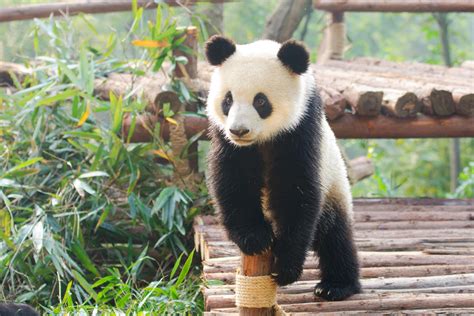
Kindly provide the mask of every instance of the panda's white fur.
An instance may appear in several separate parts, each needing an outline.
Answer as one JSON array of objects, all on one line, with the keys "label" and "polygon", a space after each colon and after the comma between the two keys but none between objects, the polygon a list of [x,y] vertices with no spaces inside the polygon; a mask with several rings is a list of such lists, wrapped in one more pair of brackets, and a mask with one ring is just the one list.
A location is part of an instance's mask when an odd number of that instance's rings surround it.
[{"label": "panda's white fur", "polygon": [[[308,95],[315,89],[314,77],[311,69],[301,75],[291,73],[280,61],[276,56],[282,44],[268,40],[262,40],[250,44],[242,45],[236,45],[236,51],[220,66],[215,69],[212,76],[207,105],[207,114],[212,123],[223,131],[228,139],[237,146],[246,146],[256,142],[261,143],[269,140],[281,132],[290,130],[298,124],[305,113]],[[324,116],[320,123],[322,127],[321,156],[320,172],[323,195],[322,205],[328,199],[338,201],[352,219],[352,205],[351,194],[346,167],[336,142],[335,136]],[[265,119],[260,118],[252,103],[254,96],[260,92],[264,93],[269,99],[273,107],[273,113]],[[227,117],[223,114],[221,104],[227,91],[232,91],[234,102]],[[243,138],[236,138],[228,131],[233,128],[246,128],[251,131]],[[265,212],[267,218],[271,218],[269,212]],[[268,204],[264,201],[263,205]]]}]

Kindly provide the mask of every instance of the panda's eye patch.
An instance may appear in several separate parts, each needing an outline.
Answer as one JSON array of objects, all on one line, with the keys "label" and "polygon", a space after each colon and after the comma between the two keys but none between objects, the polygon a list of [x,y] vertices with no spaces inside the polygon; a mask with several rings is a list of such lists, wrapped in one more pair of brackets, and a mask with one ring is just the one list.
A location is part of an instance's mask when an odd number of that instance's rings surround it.
[{"label": "panda's eye patch", "polygon": [[222,108],[223,114],[227,116],[233,103],[233,99],[232,95],[230,91],[228,91],[225,96],[224,99],[221,104]]},{"label": "panda's eye patch", "polygon": [[272,106],[267,97],[263,93],[259,93],[257,94],[256,94],[253,101],[253,105],[260,117],[263,119],[267,118],[272,112]]}]

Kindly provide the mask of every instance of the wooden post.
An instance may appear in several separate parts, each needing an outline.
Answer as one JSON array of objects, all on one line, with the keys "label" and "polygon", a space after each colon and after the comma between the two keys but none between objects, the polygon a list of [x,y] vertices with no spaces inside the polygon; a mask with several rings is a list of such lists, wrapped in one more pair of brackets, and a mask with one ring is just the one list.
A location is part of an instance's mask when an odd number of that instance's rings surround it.
[{"label": "wooden post", "polygon": [[[241,273],[246,276],[261,276],[270,275],[271,271],[273,258],[272,254],[269,250],[268,252],[258,255],[250,256],[242,254],[241,259]],[[274,310],[271,306],[270,308],[240,308],[239,312],[241,316],[270,316],[274,315]]]},{"label": "wooden post", "polygon": [[328,24],[323,36],[320,46],[318,50],[318,63],[323,63],[329,60],[334,59],[339,60],[343,58],[345,42],[346,35],[344,21],[344,12],[331,12],[330,15]]},{"label": "wooden post", "polygon": [[197,78],[197,37],[198,35],[197,28],[193,26],[186,28],[184,36],[186,36],[186,39],[183,44],[184,45],[190,48],[193,52],[192,54],[188,54],[184,52],[179,50],[175,50],[172,54],[176,57],[181,56],[185,56],[189,62],[186,65],[178,64],[175,70],[176,77],[181,78],[188,78],[193,79]]}]

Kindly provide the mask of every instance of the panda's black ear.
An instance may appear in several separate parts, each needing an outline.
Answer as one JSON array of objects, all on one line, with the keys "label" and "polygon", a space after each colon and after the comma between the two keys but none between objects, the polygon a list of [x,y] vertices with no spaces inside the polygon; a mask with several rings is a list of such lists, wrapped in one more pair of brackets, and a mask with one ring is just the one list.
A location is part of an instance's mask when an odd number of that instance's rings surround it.
[{"label": "panda's black ear", "polygon": [[206,43],[205,49],[206,57],[210,64],[216,66],[220,65],[236,51],[235,43],[231,40],[225,37],[219,35],[215,35],[210,37]]},{"label": "panda's black ear", "polygon": [[294,73],[299,75],[305,73],[309,66],[309,53],[304,44],[300,42],[293,40],[289,40],[283,43],[277,55],[280,60],[288,69]]}]

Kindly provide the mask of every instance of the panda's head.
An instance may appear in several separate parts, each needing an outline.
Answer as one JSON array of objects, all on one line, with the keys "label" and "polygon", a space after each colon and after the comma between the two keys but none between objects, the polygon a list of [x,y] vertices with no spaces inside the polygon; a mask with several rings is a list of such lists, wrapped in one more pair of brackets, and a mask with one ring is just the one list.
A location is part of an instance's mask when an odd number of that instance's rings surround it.
[{"label": "panda's head", "polygon": [[305,112],[307,95],[313,86],[312,76],[308,74],[309,55],[304,45],[292,40],[286,42],[282,44],[268,40],[263,40],[245,45],[236,45],[230,40],[221,36],[212,36],[206,44],[206,56],[211,65],[217,66],[213,74],[207,104],[207,114],[212,123],[222,130],[229,141],[238,146],[245,146],[270,140],[281,132],[288,131],[297,126]]}]

